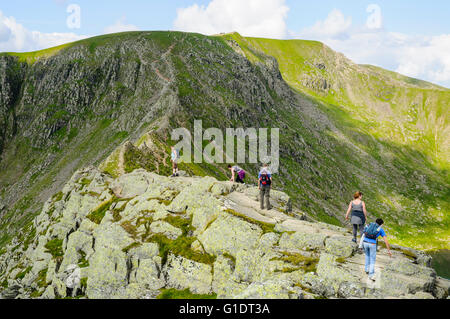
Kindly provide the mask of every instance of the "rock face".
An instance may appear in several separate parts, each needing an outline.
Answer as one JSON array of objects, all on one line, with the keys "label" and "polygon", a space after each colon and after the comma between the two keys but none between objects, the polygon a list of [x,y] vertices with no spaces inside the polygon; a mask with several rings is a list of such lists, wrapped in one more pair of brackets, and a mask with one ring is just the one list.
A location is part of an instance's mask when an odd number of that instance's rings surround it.
[{"label": "rock face", "polygon": [[113,179],[92,166],[76,172],[60,193],[46,202],[42,211],[34,220],[26,241],[27,246],[15,239],[0,256],[0,291],[2,298],[56,298],[67,297],[104,299],[109,298],[156,298],[164,289],[189,290],[194,294],[212,295],[224,298],[447,298],[450,284],[437,276],[429,266],[425,254],[397,247],[393,252],[393,258],[389,258],[384,248],[379,248],[376,267],[376,282],[369,281],[364,271],[364,257],[351,241],[351,232],[344,228],[300,220],[285,214],[290,201],[286,194],[274,191],[272,201],[275,208],[270,211],[259,209],[255,187],[245,185],[237,187],[230,182],[220,182],[211,177],[165,177],[140,169]]}]

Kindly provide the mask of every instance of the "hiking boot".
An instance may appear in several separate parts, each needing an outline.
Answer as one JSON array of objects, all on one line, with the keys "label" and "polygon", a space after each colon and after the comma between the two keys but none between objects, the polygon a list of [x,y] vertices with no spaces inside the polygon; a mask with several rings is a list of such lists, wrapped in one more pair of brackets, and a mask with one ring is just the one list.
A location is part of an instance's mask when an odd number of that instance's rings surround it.
[{"label": "hiking boot", "polygon": [[357,242],[355,237],[354,239],[353,237],[352,242],[356,243]]}]

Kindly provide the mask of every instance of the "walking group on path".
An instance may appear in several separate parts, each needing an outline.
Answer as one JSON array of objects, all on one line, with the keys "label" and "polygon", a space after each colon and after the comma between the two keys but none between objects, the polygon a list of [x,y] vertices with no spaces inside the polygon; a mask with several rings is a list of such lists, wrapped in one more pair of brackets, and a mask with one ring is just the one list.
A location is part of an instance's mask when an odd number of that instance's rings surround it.
[{"label": "walking group on path", "polygon": [[[272,175],[269,168],[268,164],[265,163],[259,172],[258,177],[258,187],[260,191],[260,206],[261,210],[268,209],[266,210],[271,210],[270,197],[270,192],[272,185]],[[228,168],[231,172],[232,176],[230,181],[240,183],[244,183],[244,181],[246,174],[245,170],[236,165],[237,166],[228,165]]]},{"label": "walking group on path", "polygon": [[[357,236],[358,230],[360,235],[359,248],[364,250],[365,254],[365,271],[368,275],[370,280],[375,281],[375,266],[377,250],[377,238],[382,237],[386,245],[390,258],[392,256],[386,233],[383,228],[384,221],[380,218],[366,226],[367,216],[366,204],[362,200],[363,193],[359,191],[354,194],[353,199],[349,204],[345,219],[348,220],[351,212],[351,223],[353,227],[353,242],[357,243]],[[270,193],[273,180],[268,164],[264,164],[260,170],[258,176],[258,186],[260,194],[260,205],[261,211],[265,209],[269,210],[272,208],[270,202]],[[231,172],[231,176],[230,181],[245,184],[244,180],[246,175],[246,171],[237,165],[228,165],[228,168]],[[172,177],[179,176],[178,167],[179,152],[172,146],[171,157],[173,173]]]},{"label": "walking group on path", "polygon": [[357,233],[359,228],[360,237],[359,248],[364,249],[365,255],[365,272],[369,275],[369,279],[375,281],[375,266],[377,250],[377,238],[382,237],[387,247],[389,256],[392,257],[392,256],[386,234],[382,227],[385,222],[380,218],[376,219],[376,221],[365,226],[367,218],[367,213],[365,204],[362,200],[363,193],[359,191],[354,194],[353,199],[349,204],[345,217],[347,221],[351,212],[351,223],[353,226],[353,237],[352,241],[356,243],[357,241]]}]

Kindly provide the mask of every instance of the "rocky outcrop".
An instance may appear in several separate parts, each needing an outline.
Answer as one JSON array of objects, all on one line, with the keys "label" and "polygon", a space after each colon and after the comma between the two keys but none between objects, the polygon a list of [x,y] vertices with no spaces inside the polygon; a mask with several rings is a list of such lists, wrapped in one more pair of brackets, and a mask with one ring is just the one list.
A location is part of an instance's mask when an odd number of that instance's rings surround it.
[{"label": "rocky outcrop", "polygon": [[1,155],[7,139],[11,138],[16,132],[18,123],[16,114],[14,110],[14,107],[20,97],[21,91],[21,86],[25,76],[27,66],[26,63],[18,63],[13,57],[6,55],[1,55],[0,58],[0,153]]},{"label": "rocky outcrop", "polygon": [[426,254],[397,247],[393,252],[393,258],[388,257],[384,248],[379,248],[376,267],[376,282],[369,281],[364,271],[364,256],[351,241],[352,236],[347,229],[321,223],[314,223],[292,217],[289,197],[281,192],[273,191],[271,200],[274,210],[260,210],[255,187],[218,181],[211,177],[185,177],[169,178],[140,169],[113,179],[92,166],[76,172],[60,193],[47,201],[41,213],[34,220],[29,233],[19,235],[0,256],[1,298],[155,298],[166,289],[188,290],[194,294],[210,295],[225,298],[447,298],[449,290],[449,282],[439,278],[424,260]]}]

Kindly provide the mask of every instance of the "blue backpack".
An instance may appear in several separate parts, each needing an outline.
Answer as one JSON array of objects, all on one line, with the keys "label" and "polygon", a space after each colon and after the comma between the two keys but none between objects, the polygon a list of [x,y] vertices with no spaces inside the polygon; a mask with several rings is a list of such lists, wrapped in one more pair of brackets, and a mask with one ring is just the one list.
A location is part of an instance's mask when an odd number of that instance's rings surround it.
[{"label": "blue backpack", "polygon": [[378,228],[381,226],[374,222],[373,222],[368,226],[367,226],[364,232],[366,238],[373,239],[377,239],[377,238],[379,235],[380,231],[378,231]]}]

